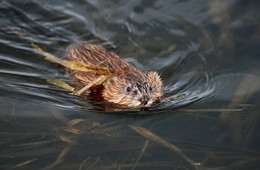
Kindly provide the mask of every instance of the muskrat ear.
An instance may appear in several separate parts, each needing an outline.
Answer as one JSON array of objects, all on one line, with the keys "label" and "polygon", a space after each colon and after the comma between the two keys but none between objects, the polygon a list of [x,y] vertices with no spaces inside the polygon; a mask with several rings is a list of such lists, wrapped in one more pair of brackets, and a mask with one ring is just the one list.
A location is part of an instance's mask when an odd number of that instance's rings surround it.
[{"label": "muskrat ear", "polygon": [[157,87],[161,87],[162,86],[162,82],[160,77],[157,72],[156,72],[150,71],[152,72],[148,72],[147,75],[148,81],[153,85]]}]

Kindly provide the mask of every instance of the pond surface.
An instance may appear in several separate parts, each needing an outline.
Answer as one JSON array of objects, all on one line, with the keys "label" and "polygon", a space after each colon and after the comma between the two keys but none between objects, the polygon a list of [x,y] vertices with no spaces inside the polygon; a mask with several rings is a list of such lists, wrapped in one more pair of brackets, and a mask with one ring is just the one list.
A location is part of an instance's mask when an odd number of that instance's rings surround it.
[{"label": "pond surface", "polygon": [[[260,165],[260,129],[260,76],[260,30],[259,1],[231,0],[188,0],[184,1],[174,0],[79,0],[75,1],[49,0],[32,1],[34,0],[14,1],[0,2],[0,96],[0,169],[129,169],[258,169]],[[32,42],[46,51],[62,59],[66,59],[66,49],[70,44],[80,41],[96,44],[114,52],[140,69],[157,71],[162,77],[164,85],[164,98],[160,104],[146,110],[138,111],[129,110],[105,111],[92,104],[85,98],[72,95],[65,89],[49,84],[46,80],[60,80],[70,84],[71,80],[58,64],[47,60],[32,47]]]}]

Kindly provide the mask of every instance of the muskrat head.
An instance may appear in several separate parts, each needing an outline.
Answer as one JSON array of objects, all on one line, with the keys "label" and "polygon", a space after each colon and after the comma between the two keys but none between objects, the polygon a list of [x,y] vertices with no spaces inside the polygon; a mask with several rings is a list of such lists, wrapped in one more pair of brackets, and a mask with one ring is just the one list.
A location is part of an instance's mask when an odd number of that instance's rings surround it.
[{"label": "muskrat head", "polygon": [[104,85],[104,89],[102,93],[103,98],[107,101],[110,102],[131,107],[145,106],[149,106],[153,103],[158,100],[162,97],[162,87],[161,89],[162,84],[161,80],[159,76],[156,72],[148,72],[141,76],[141,78],[133,75],[119,76],[112,77],[112,78],[107,80],[107,81]]}]

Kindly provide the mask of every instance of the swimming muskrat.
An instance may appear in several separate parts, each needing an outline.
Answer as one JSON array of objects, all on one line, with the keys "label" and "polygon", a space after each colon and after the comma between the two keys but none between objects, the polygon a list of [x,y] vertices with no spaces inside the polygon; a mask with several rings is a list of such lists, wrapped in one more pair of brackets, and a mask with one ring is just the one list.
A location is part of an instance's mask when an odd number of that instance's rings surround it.
[{"label": "swimming muskrat", "polygon": [[[148,72],[139,70],[129,63],[121,59],[119,56],[112,52],[110,52],[103,48],[99,46],[92,44],[86,43],[80,42],[82,43],[77,43],[70,46],[67,51],[67,56],[75,62],[96,67],[108,68],[112,76],[99,86],[97,93],[99,93],[103,100],[109,102],[131,107],[149,106],[156,101],[162,98],[162,82],[160,77],[157,73],[152,71]],[[73,71],[72,74],[81,84],[86,85],[96,80],[99,75],[95,74],[97,73],[78,71]]]}]

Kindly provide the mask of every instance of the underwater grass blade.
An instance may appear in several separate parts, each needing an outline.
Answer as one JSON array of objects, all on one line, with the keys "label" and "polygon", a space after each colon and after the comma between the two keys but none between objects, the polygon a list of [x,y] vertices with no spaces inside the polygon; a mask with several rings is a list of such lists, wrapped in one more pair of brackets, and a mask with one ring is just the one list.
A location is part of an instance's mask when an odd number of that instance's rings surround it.
[{"label": "underwater grass blade", "polygon": [[51,111],[52,115],[56,118],[61,122],[66,125],[68,125],[69,121],[70,122],[68,118],[67,118],[59,112],[53,109],[51,109]]},{"label": "underwater grass blade", "polygon": [[22,163],[16,165],[15,167],[19,168],[20,167],[24,166],[33,162],[37,160],[37,158],[34,158],[34,159],[26,161]]},{"label": "underwater grass blade", "polygon": [[191,164],[195,169],[200,169],[196,164],[196,162],[195,162],[185,154],[179,148],[165,140],[161,138],[155,134],[148,130],[142,127],[133,125],[129,125],[127,126],[144,137],[150,140],[158,143],[164,146],[169,149],[174,151],[185,160]]},{"label": "underwater grass blade", "polygon": [[30,148],[39,146],[48,144],[52,142],[55,142],[57,140],[43,140],[45,141],[32,142],[30,143],[16,144],[10,146],[15,147],[30,147]]},{"label": "underwater grass blade", "polygon": [[149,142],[149,140],[146,140],[144,144],[138,157],[134,165],[131,170],[134,170],[137,165],[140,161],[145,151],[148,146]]},{"label": "underwater grass blade", "polygon": [[73,126],[82,122],[88,121],[86,120],[88,119],[83,119],[77,118],[79,119],[74,119],[68,122],[68,126]]},{"label": "underwater grass blade", "polygon": [[[86,170],[90,170],[94,169],[95,165],[99,162],[101,157],[97,157],[97,159],[93,161],[89,162],[89,163],[85,169]],[[84,163],[88,164],[86,162],[86,161]]]},{"label": "underwater grass blade", "polygon": [[[258,90],[259,90],[260,86],[260,78],[256,76],[248,75],[241,81],[241,82],[236,90],[236,93],[235,91],[234,96],[230,103],[228,107],[230,109],[234,109],[240,104],[245,101],[251,96]],[[225,117],[225,114],[223,114],[222,117]],[[241,95],[241,94],[245,94],[246,95]]]},{"label": "underwater grass blade", "polygon": [[49,166],[46,168],[49,169],[55,166],[64,161],[64,157],[70,152],[74,145],[73,144],[70,144],[66,145],[66,146],[59,155],[57,159]]},{"label": "underwater grass blade", "polygon": [[[158,162],[155,161],[151,162],[141,162],[135,167],[144,167],[141,169],[151,169],[151,167],[158,167],[158,169],[162,168],[163,167],[170,167],[172,169],[173,169],[172,167],[176,167],[177,170],[179,166],[179,165],[175,163],[171,162]],[[97,169],[103,170],[106,169],[111,169],[116,170],[114,169],[130,168],[134,166],[134,164],[126,163],[124,164],[114,164],[110,166],[106,166],[98,168],[94,168]],[[186,168],[180,167],[180,169],[184,169]]]},{"label": "underwater grass blade", "polygon": [[[234,94],[234,96],[228,106],[229,109],[236,109],[239,105],[243,103],[256,92],[259,90],[260,84],[260,78],[256,76],[248,75],[244,77],[244,78],[238,86]],[[242,142],[243,138],[242,126],[243,122],[248,121],[246,120],[241,118],[241,116],[237,115],[238,116],[233,116],[231,112],[221,112],[219,118],[229,124],[231,131],[232,131],[233,139],[234,144],[238,145]],[[253,121],[257,121],[257,119],[255,120],[251,120]],[[250,123],[253,124],[253,123],[254,122]]]},{"label": "underwater grass blade", "polygon": [[89,157],[88,157],[80,164],[79,169],[79,170],[83,170],[85,163],[91,158]]},{"label": "underwater grass blade", "polygon": [[82,131],[78,129],[72,127],[68,127],[70,128],[64,129],[64,131],[69,132],[73,134],[78,135],[82,134]]}]

